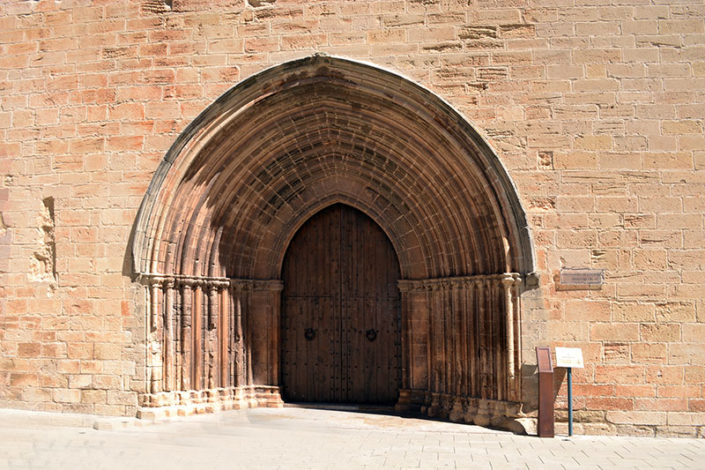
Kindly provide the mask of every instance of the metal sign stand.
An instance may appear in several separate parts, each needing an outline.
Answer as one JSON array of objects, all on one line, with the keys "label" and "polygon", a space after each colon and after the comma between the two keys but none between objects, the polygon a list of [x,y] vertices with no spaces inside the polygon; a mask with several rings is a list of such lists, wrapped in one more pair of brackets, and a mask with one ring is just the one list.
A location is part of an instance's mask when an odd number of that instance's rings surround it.
[{"label": "metal sign stand", "polygon": [[568,423],[569,437],[573,435],[573,415],[572,392],[572,367],[567,367],[567,383],[568,403],[569,419]]},{"label": "metal sign stand", "polygon": [[572,367],[583,368],[584,366],[582,351],[580,348],[555,347],[557,366],[567,368],[567,382],[568,416],[568,432],[570,438],[573,434],[573,414],[572,391]]}]

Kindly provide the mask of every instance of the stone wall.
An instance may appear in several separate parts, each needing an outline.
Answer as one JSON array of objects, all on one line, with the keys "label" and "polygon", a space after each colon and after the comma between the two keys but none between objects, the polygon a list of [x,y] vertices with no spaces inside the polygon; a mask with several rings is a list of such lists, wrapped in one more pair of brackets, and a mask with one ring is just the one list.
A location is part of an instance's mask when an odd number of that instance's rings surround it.
[{"label": "stone wall", "polygon": [[[523,368],[533,368],[532,346],[582,346],[587,367],[574,373],[576,419],[578,432],[703,435],[705,427],[705,202],[705,49],[705,6],[697,0],[659,4],[640,0],[490,1],[430,0],[419,1],[151,0],[13,0],[0,3],[0,362],[0,406],[134,416],[140,392],[146,391],[144,336],[146,330],[143,291],[132,284],[128,246],[138,208],[156,167],[180,132],[217,97],[243,79],[270,66],[318,52],[366,61],[406,76],[448,101],[486,138],[510,173],[530,219],[540,276],[539,290],[525,294],[522,316]],[[605,269],[605,284],[597,290],[562,290],[557,278],[561,267]],[[565,383],[558,375],[558,407],[565,408]]]}]

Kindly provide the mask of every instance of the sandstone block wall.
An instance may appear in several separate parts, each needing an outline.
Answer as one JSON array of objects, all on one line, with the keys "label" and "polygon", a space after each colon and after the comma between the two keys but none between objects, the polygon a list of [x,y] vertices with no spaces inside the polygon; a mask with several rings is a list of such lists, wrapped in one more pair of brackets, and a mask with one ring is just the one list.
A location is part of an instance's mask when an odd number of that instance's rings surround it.
[{"label": "sandstone block wall", "polygon": [[[0,5],[0,406],[134,416],[139,392],[144,391],[144,320],[139,291],[132,288],[127,247],[136,213],[155,168],[181,130],[225,90],[264,68],[318,52],[367,61],[402,74],[440,95],[467,117],[494,148],[516,184],[531,224],[541,278],[540,287],[526,299],[523,311],[524,363],[532,368],[531,346],[541,345],[582,347],[587,367],[574,373],[577,430],[584,432],[704,435],[705,421],[705,6],[702,1],[588,0],[504,1],[456,0],[358,1],[240,0],[8,0]],[[562,290],[557,277],[562,267],[605,269],[605,284],[597,290]],[[558,406],[565,408],[565,386],[559,373]]]}]

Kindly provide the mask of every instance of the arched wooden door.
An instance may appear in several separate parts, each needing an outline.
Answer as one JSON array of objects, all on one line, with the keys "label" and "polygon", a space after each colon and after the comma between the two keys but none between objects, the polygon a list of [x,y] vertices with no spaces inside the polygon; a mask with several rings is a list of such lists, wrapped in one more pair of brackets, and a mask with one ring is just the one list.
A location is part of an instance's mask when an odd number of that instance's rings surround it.
[{"label": "arched wooden door", "polygon": [[290,244],[283,263],[282,344],[282,386],[285,400],[298,402],[393,403],[397,400],[401,377],[400,324],[399,264],[394,249],[386,235],[374,221],[360,211],[337,203],[314,215],[296,234]]}]

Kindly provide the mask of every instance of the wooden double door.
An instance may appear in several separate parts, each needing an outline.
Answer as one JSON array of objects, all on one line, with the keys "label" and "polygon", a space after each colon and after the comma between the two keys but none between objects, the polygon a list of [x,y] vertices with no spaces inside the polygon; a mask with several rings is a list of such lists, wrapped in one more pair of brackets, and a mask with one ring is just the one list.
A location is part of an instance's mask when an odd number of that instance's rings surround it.
[{"label": "wooden double door", "polygon": [[361,212],[346,205],[336,204],[321,211],[308,220],[292,239],[284,260],[282,276],[284,283],[281,330],[281,380],[285,400],[297,402],[356,403],[393,403],[397,400],[401,377],[400,324],[399,263],[394,249],[386,235],[374,221]]}]

